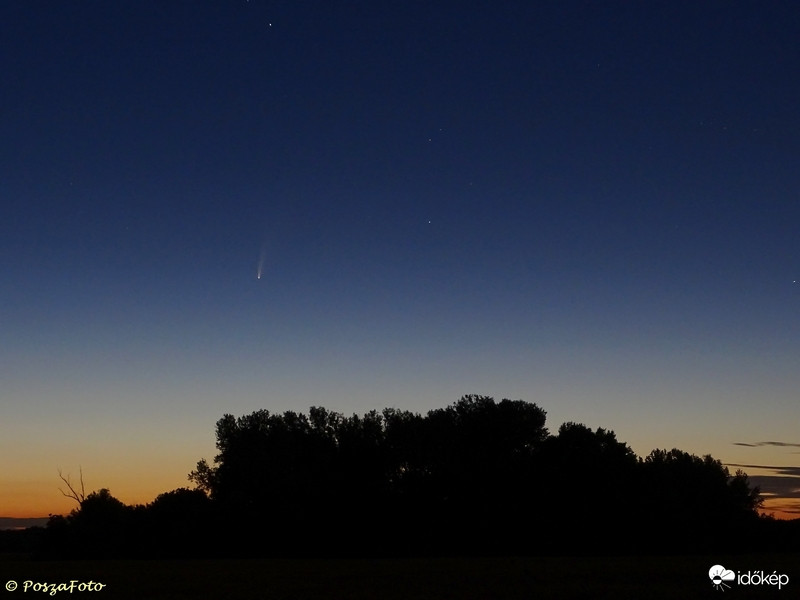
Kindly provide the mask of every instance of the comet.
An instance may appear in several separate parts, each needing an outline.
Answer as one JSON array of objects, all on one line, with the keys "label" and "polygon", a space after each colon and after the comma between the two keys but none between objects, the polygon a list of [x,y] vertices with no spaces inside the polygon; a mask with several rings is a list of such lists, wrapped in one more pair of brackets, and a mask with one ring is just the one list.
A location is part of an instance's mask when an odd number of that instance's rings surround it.
[{"label": "comet", "polygon": [[266,247],[267,246],[263,245],[260,252],[257,268],[257,280],[260,280],[262,278],[264,265],[266,257]]}]

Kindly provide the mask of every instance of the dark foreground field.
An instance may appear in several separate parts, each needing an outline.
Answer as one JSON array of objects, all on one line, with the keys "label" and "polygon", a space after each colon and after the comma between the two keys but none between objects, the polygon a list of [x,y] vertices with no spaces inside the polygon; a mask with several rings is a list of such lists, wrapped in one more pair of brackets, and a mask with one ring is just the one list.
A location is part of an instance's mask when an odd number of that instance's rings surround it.
[{"label": "dark foreground field", "polygon": [[[549,598],[635,599],[721,598],[709,582],[708,569],[717,563],[735,571],[759,570],[767,574],[775,572],[789,575],[790,583],[780,590],[774,585],[744,586],[733,584],[725,598],[800,598],[800,555],[772,555],[693,557],[615,557],[593,558],[554,557],[518,558],[455,558],[371,560],[208,560],[35,562],[0,558],[0,599],[47,597],[143,599],[332,599],[516,599]],[[106,586],[101,592],[60,592],[50,597],[46,592],[22,591],[25,580],[42,583],[67,583],[71,580],[101,582]],[[14,591],[7,591],[6,583],[14,580],[19,587]]]}]

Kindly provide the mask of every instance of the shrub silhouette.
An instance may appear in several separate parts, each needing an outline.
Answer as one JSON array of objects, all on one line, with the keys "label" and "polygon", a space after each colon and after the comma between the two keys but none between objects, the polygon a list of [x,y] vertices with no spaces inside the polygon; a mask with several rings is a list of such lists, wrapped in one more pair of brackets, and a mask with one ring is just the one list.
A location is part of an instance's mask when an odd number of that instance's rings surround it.
[{"label": "shrub silhouette", "polygon": [[59,515],[51,515],[47,525],[42,547],[39,552],[45,556],[58,556],[65,555],[86,558],[112,558],[128,555],[130,551],[129,535],[131,528],[131,519],[134,508],[127,506],[112,495],[108,489],[103,488],[88,495],[80,501],[79,508],[75,509],[66,517]]}]

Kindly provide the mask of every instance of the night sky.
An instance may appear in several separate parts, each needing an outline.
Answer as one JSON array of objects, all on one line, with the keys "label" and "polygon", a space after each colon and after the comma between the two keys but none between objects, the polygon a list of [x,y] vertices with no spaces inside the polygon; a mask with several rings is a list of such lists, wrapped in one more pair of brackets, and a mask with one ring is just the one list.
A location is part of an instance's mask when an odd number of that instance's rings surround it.
[{"label": "night sky", "polygon": [[[349,414],[392,406],[424,413],[474,393],[534,402],[546,410],[551,433],[565,420],[612,429],[640,455],[674,446],[767,476],[800,474],[800,166],[800,5],[788,2],[550,2],[118,1],[6,1],[0,7],[0,516],[41,516],[74,508],[59,492],[58,467],[75,480],[81,467],[88,491],[105,487],[126,503],[149,502],[159,493],[182,486],[200,458],[214,459],[214,423],[225,413],[304,411],[314,404]],[[800,480],[764,478],[782,495],[767,506],[800,510]]]}]

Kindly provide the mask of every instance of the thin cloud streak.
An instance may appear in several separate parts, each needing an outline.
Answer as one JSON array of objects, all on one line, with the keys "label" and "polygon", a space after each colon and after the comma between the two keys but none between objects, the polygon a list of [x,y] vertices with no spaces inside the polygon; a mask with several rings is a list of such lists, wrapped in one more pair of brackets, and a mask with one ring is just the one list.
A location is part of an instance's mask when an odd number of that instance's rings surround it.
[{"label": "thin cloud streak", "polygon": [[762,442],[750,443],[738,442],[734,442],[733,445],[749,447],[776,446],[777,447],[800,447],[800,443],[791,443],[776,441],[766,441]]},{"label": "thin cloud streak", "polygon": [[757,469],[770,470],[780,474],[785,477],[800,477],[800,467],[786,466],[759,465],[751,464],[725,463],[725,466],[746,469]]}]

